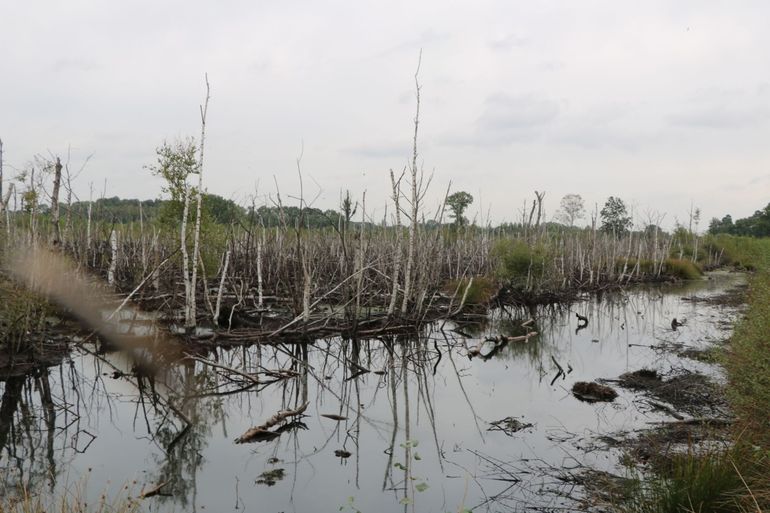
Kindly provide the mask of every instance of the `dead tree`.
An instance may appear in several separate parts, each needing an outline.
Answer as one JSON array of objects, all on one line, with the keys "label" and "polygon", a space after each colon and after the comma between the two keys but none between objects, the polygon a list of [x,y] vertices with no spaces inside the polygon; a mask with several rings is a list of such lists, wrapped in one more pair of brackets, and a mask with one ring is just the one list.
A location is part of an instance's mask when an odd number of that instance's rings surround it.
[{"label": "dead tree", "polygon": [[54,164],[54,173],[53,188],[51,198],[51,223],[53,231],[52,246],[58,246],[61,242],[61,236],[59,219],[60,217],[59,200],[59,196],[61,180],[62,166],[60,158],[56,156],[56,160]]},{"label": "dead tree", "polygon": [[409,298],[411,291],[415,253],[419,205],[418,190],[417,145],[420,105],[420,86],[418,77],[421,61],[421,51],[417,67],[414,77],[415,78],[416,96],[416,111],[414,122],[413,149],[411,167],[411,222],[409,230],[409,235],[406,267],[404,277],[404,295],[401,310],[402,315],[406,314],[409,302]]},{"label": "dead tree", "polygon": [[184,203],[180,236],[183,265],[183,278],[185,289],[185,328],[192,331],[197,325],[196,291],[198,264],[200,257],[200,236],[202,207],[203,166],[206,120],[208,105],[210,97],[210,89],[207,74],[205,78],[206,90],[205,104],[200,107],[201,123],[201,136],[198,161],[197,163],[198,187],[196,191],[196,215],[193,236],[193,253],[191,262],[189,258],[186,236],[187,220],[190,204],[190,194],[189,187],[185,182]]},{"label": "dead tree", "polygon": [[391,283],[391,298],[387,312],[389,317],[393,315],[396,306],[398,294],[399,276],[402,257],[402,243],[401,220],[399,200],[400,194],[400,183],[403,173],[397,182],[395,179],[393,171],[391,168],[390,173],[393,195],[393,199],[395,207],[395,230],[396,244]]},{"label": "dead tree", "polygon": [[116,231],[113,229],[111,232],[110,239],[111,257],[109,266],[108,271],[108,285],[115,285],[115,277],[117,269],[118,249],[118,243]]},{"label": "dead tree", "polygon": [[0,215],[5,211],[6,228],[8,236],[10,237],[10,216],[8,206],[12,192],[14,187],[12,182],[4,196],[3,191],[3,177],[4,179],[3,170],[3,143],[1,138],[0,141]]},{"label": "dead tree", "polygon": [[198,185],[196,197],[197,201],[196,208],[196,218],[194,230],[193,253],[193,264],[190,291],[191,289],[190,306],[190,318],[187,326],[193,328],[196,326],[196,296],[197,264],[200,253],[201,212],[203,188],[203,165],[205,138],[205,133],[207,112],[210,95],[210,89],[207,75],[205,75],[206,91],[206,96],[204,105],[200,107],[201,121],[201,130],[200,149],[198,163]]},{"label": "dead tree", "polygon": [[5,213],[5,219],[7,236],[10,238],[11,231],[10,222],[10,213],[9,204],[11,196],[15,191],[15,186],[12,182],[5,193],[5,197],[0,197],[0,214]]},{"label": "dead tree", "polygon": [[541,222],[541,218],[543,214],[543,200],[546,193],[545,191],[541,192],[535,191],[535,193],[537,200],[537,215],[536,228],[539,228]]}]

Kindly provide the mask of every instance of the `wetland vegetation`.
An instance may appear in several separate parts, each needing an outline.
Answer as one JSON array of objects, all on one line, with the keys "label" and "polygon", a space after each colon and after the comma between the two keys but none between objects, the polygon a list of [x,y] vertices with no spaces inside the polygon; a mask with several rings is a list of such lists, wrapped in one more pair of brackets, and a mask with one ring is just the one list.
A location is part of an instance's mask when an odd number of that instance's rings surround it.
[{"label": "wetland vegetation", "polygon": [[662,214],[635,222],[621,198],[611,196],[583,228],[574,225],[585,214],[579,194],[566,196],[554,221],[546,220],[542,190],[521,210],[518,222],[496,226],[464,217],[472,195],[447,188],[444,203],[430,211],[424,200],[430,180],[416,163],[420,86],[411,163],[403,172],[384,175],[392,192],[389,214],[375,220],[362,197],[343,190],[337,210],[314,209],[297,160],[299,194],[288,203],[277,190],[266,204],[239,204],[205,192],[203,161],[208,98],[202,107],[201,138],[160,145],[149,171],[166,179],[162,201],[106,199],[73,202],[72,183],[78,175],[58,158],[37,159],[0,193],[0,383],[1,511],[345,510],[496,511],[581,509],[624,511],[757,511],[767,508],[770,398],[767,328],[770,317],[770,249],[768,239],[731,236],[712,222],[712,235],[699,235],[697,209],[688,227],[662,230]]}]

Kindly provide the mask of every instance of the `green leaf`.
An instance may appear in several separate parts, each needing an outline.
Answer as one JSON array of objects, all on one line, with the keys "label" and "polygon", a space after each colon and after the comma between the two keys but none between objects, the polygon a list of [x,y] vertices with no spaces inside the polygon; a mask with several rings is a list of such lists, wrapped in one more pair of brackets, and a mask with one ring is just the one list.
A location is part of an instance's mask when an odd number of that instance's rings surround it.
[{"label": "green leaf", "polygon": [[423,492],[429,488],[429,484],[423,482],[418,484],[415,487],[418,492]]},{"label": "green leaf", "polygon": [[420,461],[422,459],[420,455],[418,454],[420,453],[415,452],[414,457],[415,460]]},{"label": "green leaf", "polygon": [[410,498],[406,497],[403,497],[399,502],[399,504],[404,505],[412,504],[413,502]]},{"label": "green leaf", "polygon": [[401,470],[406,470],[406,467],[402,464],[398,462],[395,462],[393,466]]}]

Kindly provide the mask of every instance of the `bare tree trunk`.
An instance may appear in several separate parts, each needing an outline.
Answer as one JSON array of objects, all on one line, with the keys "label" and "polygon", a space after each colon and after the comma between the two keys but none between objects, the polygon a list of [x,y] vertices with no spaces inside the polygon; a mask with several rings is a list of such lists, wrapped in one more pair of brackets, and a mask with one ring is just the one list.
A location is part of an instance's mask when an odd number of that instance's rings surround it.
[{"label": "bare tree trunk", "polygon": [[358,274],[356,286],[356,303],[354,325],[354,332],[357,327],[359,319],[361,318],[361,298],[364,274],[365,233],[365,225],[366,221],[365,204],[366,192],[364,191],[362,198],[362,218],[359,236],[359,246],[358,244],[355,266],[355,273]]},{"label": "bare tree trunk", "polygon": [[92,219],[93,191],[93,184],[91,181],[90,188],[89,201],[88,205],[87,214],[86,239],[85,258],[87,265],[88,259],[88,255],[90,251],[92,239],[91,238],[91,223]]},{"label": "bare tree trunk", "polygon": [[[155,255],[154,261],[157,261],[158,257],[159,249],[159,237],[154,227],[153,230],[153,236],[152,243],[153,255]],[[159,268],[157,265],[153,273],[152,279],[153,287],[156,292],[160,290],[160,275]]]},{"label": "bare tree trunk", "polygon": [[420,87],[418,78],[421,61],[421,52],[420,57],[415,75],[416,99],[416,112],[414,120],[414,126],[413,149],[411,171],[411,222],[409,232],[409,236],[406,266],[404,280],[404,295],[401,308],[401,314],[405,316],[408,306],[411,292],[412,276],[415,253],[418,217],[418,206],[419,200],[418,195],[417,142],[419,122],[420,100]]},{"label": "bare tree trunk", "polygon": [[308,323],[310,319],[310,310],[311,306],[310,303],[312,287],[312,278],[309,267],[309,258],[307,254],[307,249],[300,248],[300,254],[303,276],[303,293],[302,297],[303,305],[303,319],[305,323]]},{"label": "bare tree trunk", "polygon": [[4,197],[3,192],[3,185],[4,187],[3,178],[4,178],[3,171],[3,142],[0,138],[0,214],[5,212],[7,236],[10,237],[10,216],[8,210],[8,206],[10,199],[11,192],[13,188],[12,184],[8,187],[8,191]]},{"label": "bare tree trunk", "polygon": [[147,265],[147,258],[145,244],[145,238],[143,218],[143,214],[142,201],[138,200],[139,211],[140,231],[141,258],[142,268],[142,275],[146,275]]},{"label": "bare tree trunk", "polygon": [[398,286],[402,255],[402,247],[401,220],[399,200],[400,194],[400,177],[398,183],[395,179],[391,168],[390,174],[393,192],[393,199],[395,206],[395,228],[396,244],[391,284],[392,290],[390,303],[387,312],[388,316],[392,316],[395,310],[398,294]]},{"label": "bare tree trunk", "polygon": [[[35,244],[37,237],[36,225],[37,207],[38,209],[37,192],[35,186],[35,170],[33,166],[30,175],[30,190],[34,203],[30,207],[30,218],[29,223],[30,227],[29,240],[30,244]],[[22,202],[24,198],[22,195]]]},{"label": "bare tree trunk", "polygon": [[187,247],[187,221],[189,210],[190,193],[188,185],[185,183],[183,211],[181,223],[180,240],[180,247],[182,255],[182,259],[183,281],[185,289],[185,305],[184,309],[185,317],[185,327],[190,329],[195,328],[194,309],[191,309],[191,302],[194,298],[191,293],[191,284],[189,270],[189,257]]},{"label": "bare tree trunk", "polygon": [[258,294],[258,307],[261,308],[263,307],[263,282],[262,259],[263,246],[264,242],[265,234],[265,229],[263,225],[261,236],[262,237],[258,236],[257,247],[257,272]]},{"label": "bare tree trunk", "polygon": [[0,198],[0,213],[5,212],[6,232],[9,239],[11,235],[10,217],[10,213],[9,204],[11,196],[15,191],[15,187],[13,183],[11,183],[8,188],[8,189],[4,198]]},{"label": "bare tree trunk", "polygon": [[65,227],[62,239],[62,242],[66,244],[67,240],[69,240],[74,243],[72,232],[72,195],[71,180],[72,178],[69,171],[69,164],[64,169],[66,173],[66,189],[67,193],[66,206],[66,216]]},{"label": "bare tree trunk", "polygon": [[108,285],[115,285],[115,275],[117,268],[118,248],[117,235],[114,229],[111,232],[110,240],[111,250],[111,259],[110,264],[108,270]]},{"label": "bare tree trunk", "polygon": [[206,96],[204,104],[201,108],[201,130],[200,147],[198,163],[198,187],[196,193],[197,204],[196,207],[196,217],[193,238],[192,275],[190,280],[189,293],[189,304],[187,308],[189,314],[186,320],[186,328],[193,328],[197,325],[196,316],[196,289],[198,262],[200,251],[201,210],[203,189],[203,164],[205,141],[205,134],[207,110],[210,97],[210,89],[208,79],[206,74]]},{"label": "bare tree trunk", "polygon": [[535,191],[536,198],[537,204],[537,215],[536,228],[539,228],[541,222],[541,218],[543,214],[543,209],[542,211],[543,204],[543,200],[545,195],[545,191],[541,192]]},{"label": "bare tree trunk", "polygon": [[53,189],[51,197],[51,222],[53,230],[53,237],[52,242],[53,246],[58,246],[61,242],[61,238],[59,218],[60,218],[59,200],[59,196],[61,180],[62,165],[59,157],[57,157],[54,166],[54,174]]},{"label": "bare tree trunk", "polygon": [[217,294],[217,299],[215,308],[214,313],[214,323],[219,325],[219,318],[222,298],[225,285],[225,282],[230,259],[231,253],[230,249],[228,249],[225,256],[225,259],[221,277],[219,287]]}]

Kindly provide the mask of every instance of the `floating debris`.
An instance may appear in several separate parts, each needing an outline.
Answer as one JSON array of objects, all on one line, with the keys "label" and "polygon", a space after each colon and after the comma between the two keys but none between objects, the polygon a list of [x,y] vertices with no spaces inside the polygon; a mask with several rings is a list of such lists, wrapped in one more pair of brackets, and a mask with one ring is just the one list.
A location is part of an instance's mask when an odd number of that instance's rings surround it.
[{"label": "floating debris", "polygon": [[534,427],[534,424],[521,421],[513,417],[509,416],[499,420],[491,422],[488,431],[501,431],[511,437],[513,434],[522,430]]},{"label": "floating debris", "polygon": [[580,400],[587,402],[612,402],[618,395],[615,390],[608,386],[593,382],[578,382],[573,385],[572,392],[574,396]]},{"label": "floating debris", "polygon": [[285,470],[282,468],[277,468],[267,471],[266,471],[259,475],[256,481],[256,484],[263,484],[269,486],[274,486],[278,481],[282,480],[285,476]]},{"label": "floating debris", "polygon": [[614,382],[625,388],[637,391],[644,391],[648,396],[670,404],[675,410],[696,416],[711,414],[723,414],[728,410],[724,393],[721,387],[702,374],[681,369],[675,375],[664,380],[657,372],[646,369],[642,369],[634,372],[623,374]]},{"label": "floating debris", "polygon": [[645,368],[636,371],[622,374],[618,380],[618,384],[623,387],[633,390],[647,390],[659,386],[662,381],[661,377],[656,370],[646,369]]},{"label": "floating debris", "polygon": [[339,421],[347,420],[347,417],[335,414],[321,414],[321,416],[332,420]]}]

